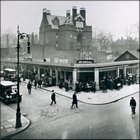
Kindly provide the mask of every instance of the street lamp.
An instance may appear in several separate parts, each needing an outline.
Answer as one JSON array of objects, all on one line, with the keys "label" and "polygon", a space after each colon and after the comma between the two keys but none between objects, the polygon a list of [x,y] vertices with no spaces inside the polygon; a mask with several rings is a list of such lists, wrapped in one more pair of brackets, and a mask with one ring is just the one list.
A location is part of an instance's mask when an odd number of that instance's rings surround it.
[{"label": "street lamp", "polygon": [[16,126],[14,127],[18,128],[22,126],[21,120],[20,105],[20,96],[19,91],[20,93],[19,84],[19,79],[20,81],[19,76],[19,54],[20,46],[19,39],[23,39],[25,37],[29,38],[28,39],[27,45],[28,45],[27,49],[27,53],[30,53],[30,48],[29,35],[25,33],[20,33],[19,30],[19,26],[16,28],[18,29],[17,32],[17,49],[16,47],[17,51],[17,105],[16,120]]}]

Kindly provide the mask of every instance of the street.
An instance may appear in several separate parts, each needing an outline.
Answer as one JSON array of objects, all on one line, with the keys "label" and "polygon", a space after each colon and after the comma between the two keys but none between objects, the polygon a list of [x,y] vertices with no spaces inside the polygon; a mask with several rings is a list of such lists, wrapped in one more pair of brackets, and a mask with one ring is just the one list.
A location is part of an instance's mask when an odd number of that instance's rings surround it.
[{"label": "street", "polygon": [[[20,95],[22,92],[22,101],[20,105],[21,109],[21,113],[29,119],[31,120],[31,125],[24,131],[20,133],[10,137],[7,139],[139,139],[139,93],[132,95],[136,100],[137,104],[136,111],[136,116],[133,120],[131,117],[131,112],[130,108],[129,103],[131,96],[128,97],[111,104],[105,105],[89,105],[82,103],[78,103],[79,108],[70,109],[72,101],[72,99],[60,95],[56,95],[56,100],[57,104],[50,106],[51,100],[51,92],[37,88],[37,89],[32,88],[32,92],[29,96],[27,89],[27,85],[22,82],[20,88]],[[11,104],[10,107],[16,110],[16,104]]]}]

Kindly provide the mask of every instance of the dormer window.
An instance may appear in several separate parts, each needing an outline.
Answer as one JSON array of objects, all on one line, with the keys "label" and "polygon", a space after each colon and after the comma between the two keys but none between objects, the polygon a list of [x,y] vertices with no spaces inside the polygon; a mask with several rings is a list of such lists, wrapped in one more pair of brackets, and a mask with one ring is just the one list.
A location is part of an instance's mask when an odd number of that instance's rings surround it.
[{"label": "dormer window", "polygon": [[59,19],[56,17],[55,17],[52,22],[53,22],[54,25],[59,25]]},{"label": "dormer window", "polygon": [[79,13],[75,18],[76,22],[77,20],[80,21],[84,21],[84,19]]},{"label": "dormer window", "polygon": [[81,21],[83,20],[79,17],[78,19],[77,17],[77,21]]}]

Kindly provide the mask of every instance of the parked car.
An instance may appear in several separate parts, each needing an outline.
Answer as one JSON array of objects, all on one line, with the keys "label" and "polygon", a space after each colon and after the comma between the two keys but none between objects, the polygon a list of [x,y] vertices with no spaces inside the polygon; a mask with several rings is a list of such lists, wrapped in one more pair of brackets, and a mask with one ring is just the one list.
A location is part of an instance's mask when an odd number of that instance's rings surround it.
[{"label": "parked car", "polygon": [[5,68],[4,71],[4,80],[12,81],[14,81],[12,82],[17,81],[16,70],[11,68]]},{"label": "parked car", "polygon": [[[18,98],[17,93],[17,87],[16,83],[9,81],[1,81],[0,84],[0,99],[3,103],[8,104],[13,102],[17,102],[18,99],[17,96]],[[22,95],[19,95],[19,100],[21,103],[22,97]]]}]

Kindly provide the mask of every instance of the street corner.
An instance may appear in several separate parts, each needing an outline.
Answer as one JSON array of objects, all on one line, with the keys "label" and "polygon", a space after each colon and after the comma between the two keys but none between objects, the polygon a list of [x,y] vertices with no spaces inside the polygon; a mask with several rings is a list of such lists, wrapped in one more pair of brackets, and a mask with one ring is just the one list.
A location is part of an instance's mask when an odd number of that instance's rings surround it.
[{"label": "street corner", "polygon": [[6,139],[10,136],[15,135],[25,130],[31,125],[31,121],[27,118],[22,115],[21,116],[21,122],[22,126],[18,128],[15,128],[16,120],[17,119],[9,119],[3,122],[1,122],[1,137],[2,139]]}]

